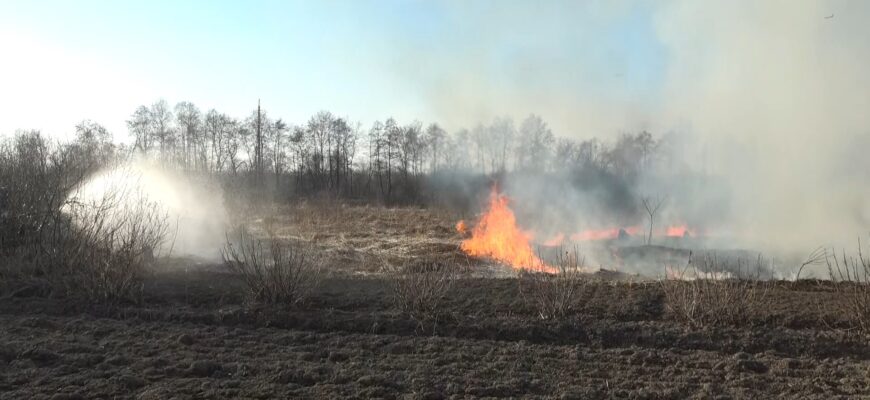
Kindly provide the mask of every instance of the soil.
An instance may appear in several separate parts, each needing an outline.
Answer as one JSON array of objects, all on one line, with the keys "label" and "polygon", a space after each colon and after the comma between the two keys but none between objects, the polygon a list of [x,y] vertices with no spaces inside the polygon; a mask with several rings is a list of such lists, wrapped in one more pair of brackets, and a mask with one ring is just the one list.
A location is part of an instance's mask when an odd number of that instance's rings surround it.
[{"label": "soil", "polygon": [[[0,399],[325,398],[578,398],[674,399],[695,398],[870,398],[870,338],[853,330],[842,298],[825,282],[774,283],[763,306],[749,310],[740,324],[689,329],[667,313],[661,284],[598,279],[584,287],[573,310],[561,319],[544,319],[524,298],[516,278],[493,278],[464,273],[448,293],[437,318],[419,322],[393,307],[390,277],[377,274],[360,274],[340,261],[307,302],[298,306],[265,306],[246,302],[243,280],[215,264],[178,260],[148,276],[143,287],[143,299],[136,304],[96,305],[73,300],[38,297],[23,289],[0,299]],[[320,242],[331,245],[342,240],[365,258],[379,251],[396,258],[437,243],[456,243],[453,231],[431,232],[447,227],[448,221],[419,232],[414,240],[386,245],[412,230],[393,220],[417,216],[424,211],[402,211],[384,220],[362,218],[369,214],[357,210],[356,221],[374,232],[366,239],[351,231],[342,239],[338,227],[325,224]],[[285,226],[285,235],[295,234]]]},{"label": "soil", "polygon": [[769,308],[748,314],[746,326],[688,330],[665,314],[659,286],[602,282],[590,285],[577,312],[557,321],[541,320],[521,298],[516,280],[471,278],[458,280],[438,321],[421,324],[392,309],[388,281],[377,278],[329,278],[307,304],[297,308],[256,306],[244,302],[239,278],[228,273],[201,271],[157,273],[146,282],[144,302],[139,305],[97,306],[57,299],[18,297],[4,299],[0,305],[0,398],[303,398],[463,398],[498,397],[617,398],[818,398],[870,396],[870,347],[866,338],[836,327],[836,318],[821,323],[819,316],[827,308],[835,316],[836,298],[820,284],[797,288],[783,284],[773,290]]}]

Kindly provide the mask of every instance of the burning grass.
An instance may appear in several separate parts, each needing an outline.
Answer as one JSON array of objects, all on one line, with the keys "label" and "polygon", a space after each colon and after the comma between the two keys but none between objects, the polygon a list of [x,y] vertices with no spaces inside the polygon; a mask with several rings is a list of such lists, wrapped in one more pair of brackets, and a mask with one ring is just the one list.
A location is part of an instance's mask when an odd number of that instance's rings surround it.
[{"label": "burning grass", "polygon": [[[488,257],[517,269],[549,273],[557,273],[557,269],[544,263],[534,252],[530,243],[531,235],[527,232],[522,231],[518,226],[513,212],[508,205],[508,198],[499,193],[494,186],[490,194],[488,206],[471,231],[470,237],[462,241],[461,248],[467,255],[481,257]],[[457,229],[463,234],[466,230],[464,222],[460,221],[457,225]]]}]

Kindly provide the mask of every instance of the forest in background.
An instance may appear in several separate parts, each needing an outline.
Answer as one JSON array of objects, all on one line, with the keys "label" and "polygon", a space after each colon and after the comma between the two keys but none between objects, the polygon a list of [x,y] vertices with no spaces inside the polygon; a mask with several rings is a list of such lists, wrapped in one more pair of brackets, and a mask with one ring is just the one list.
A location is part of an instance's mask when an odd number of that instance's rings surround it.
[{"label": "forest in background", "polygon": [[368,128],[327,111],[321,111],[303,123],[294,125],[273,116],[258,105],[247,117],[237,118],[213,109],[204,112],[188,101],[171,107],[164,99],[138,107],[127,120],[129,143],[114,143],[112,133],[98,123],[86,120],[75,126],[75,139],[70,143],[57,143],[36,131],[20,131],[1,143],[4,163],[41,154],[46,161],[56,162],[74,157],[84,170],[89,171],[136,154],[146,155],[168,168],[193,174],[210,174],[270,193],[278,201],[311,196],[324,196],[367,201],[390,205],[423,204],[436,200],[437,193],[455,187],[456,181],[514,172],[538,174],[569,171],[577,175],[604,177],[629,184],[656,161],[670,165],[667,139],[658,140],[648,132],[621,135],[613,144],[594,139],[581,141],[555,135],[540,116],[530,115],[517,124],[508,117],[449,133],[436,123],[425,124],[419,121],[403,123],[391,118],[375,122]]}]

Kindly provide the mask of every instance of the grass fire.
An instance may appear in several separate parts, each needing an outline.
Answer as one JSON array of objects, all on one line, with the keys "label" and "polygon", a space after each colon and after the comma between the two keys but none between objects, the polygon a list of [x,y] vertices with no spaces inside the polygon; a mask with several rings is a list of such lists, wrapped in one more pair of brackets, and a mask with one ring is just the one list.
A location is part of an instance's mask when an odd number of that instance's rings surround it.
[{"label": "grass fire", "polygon": [[[552,273],[557,272],[554,268],[543,263],[537,256],[532,248],[530,241],[534,237],[530,233],[522,231],[517,225],[515,216],[509,207],[507,197],[499,193],[497,188],[493,187],[487,207],[471,231],[469,238],[462,241],[460,247],[467,255],[482,257],[489,257],[497,261],[502,262],[513,268]],[[460,220],[457,224],[457,230],[461,233],[466,233],[465,222]]]},{"label": "grass fire", "polygon": [[870,2],[584,2],[335,0],[327,2],[65,2],[36,0],[0,3],[0,226],[0,399],[269,399],[273,398],[422,399],[521,398],[607,399],[870,398],[870,258],[866,249],[870,225],[870,78]]}]

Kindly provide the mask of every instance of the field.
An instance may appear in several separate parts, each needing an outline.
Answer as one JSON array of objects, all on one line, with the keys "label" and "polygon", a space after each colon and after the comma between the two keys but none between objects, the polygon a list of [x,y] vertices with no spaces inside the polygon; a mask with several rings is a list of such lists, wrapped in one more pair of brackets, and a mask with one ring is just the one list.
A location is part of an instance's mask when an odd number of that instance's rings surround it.
[{"label": "field", "polygon": [[[148,274],[139,303],[105,305],[36,296],[24,289],[11,292],[0,301],[0,398],[143,398],[428,398],[530,397],[551,398],[830,398],[870,396],[870,349],[867,338],[855,330],[842,294],[830,283],[810,281],[765,283],[763,303],[754,303],[730,323],[688,324],[670,311],[663,282],[627,280],[616,274],[593,274],[572,299],[572,308],[562,316],[543,318],[515,273],[490,261],[464,257],[458,246],[461,238],[453,227],[460,215],[430,209],[390,209],[336,204],[276,209],[269,218],[253,218],[252,230],[315,245],[324,256],[326,272],[307,302],[294,306],[254,304],[246,299],[244,281],[219,263],[190,258],[167,261]],[[399,310],[394,301],[396,279],[391,272],[404,265],[429,265],[441,261],[454,265],[457,277],[433,316],[420,319]]]}]

